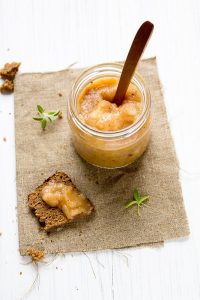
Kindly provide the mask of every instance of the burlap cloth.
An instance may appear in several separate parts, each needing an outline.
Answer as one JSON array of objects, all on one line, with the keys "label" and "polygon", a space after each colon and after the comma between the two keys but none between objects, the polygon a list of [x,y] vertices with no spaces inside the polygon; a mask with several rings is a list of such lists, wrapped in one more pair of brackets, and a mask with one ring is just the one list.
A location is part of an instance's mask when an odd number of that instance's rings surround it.
[{"label": "burlap cloth", "polygon": [[[179,180],[179,170],[173,143],[168,122],[160,83],[155,58],[141,61],[138,71],[142,75],[150,89],[152,97],[153,120],[152,137],[150,145],[147,151],[137,163],[121,169],[113,170],[100,169],[92,166],[83,161],[75,152],[71,143],[69,127],[67,121],[67,99],[73,81],[82,70],[78,69],[68,69],[58,72],[21,74],[16,77],[15,84],[15,110],[16,144],[17,194],[18,203],[19,245],[20,253],[25,256],[27,248],[41,249],[48,253],[57,253],[75,251],[87,251],[101,249],[109,249],[145,245],[158,245],[163,241],[184,237],[188,235],[189,231]],[[57,170],[64,171],[69,175],[77,186],[95,204],[96,214],[88,221],[81,221],[71,224],[61,232],[47,234],[39,229],[38,219],[29,211],[27,203],[27,195]],[[40,104],[49,111],[59,109],[63,111],[64,118],[53,123],[43,132],[39,124],[31,119],[36,113],[36,104]],[[142,208],[140,218],[135,207],[124,209],[123,204],[132,198],[133,191],[136,187],[141,193],[150,195],[149,207]],[[57,94],[62,93],[63,97]]]}]

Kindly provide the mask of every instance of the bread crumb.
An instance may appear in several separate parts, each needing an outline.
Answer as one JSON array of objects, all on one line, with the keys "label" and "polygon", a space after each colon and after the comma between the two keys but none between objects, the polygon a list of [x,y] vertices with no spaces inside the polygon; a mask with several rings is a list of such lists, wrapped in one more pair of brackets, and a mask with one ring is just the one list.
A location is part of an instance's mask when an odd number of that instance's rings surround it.
[{"label": "bread crumb", "polygon": [[61,118],[59,119],[63,118],[63,113],[60,111],[58,114],[58,118]]},{"label": "bread crumb", "polygon": [[61,98],[63,96],[61,92],[58,93],[58,94]]},{"label": "bread crumb", "polygon": [[13,81],[21,63],[15,62],[11,62],[13,63],[6,63],[2,69],[0,69],[0,76],[4,79],[12,80]]},{"label": "bread crumb", "polygon": [[6,137],[3,137],[3,141],[6,142],[7,141]]},{"label": "bread crumb", "polygon": [[19,274],[22,275],[22,274],[21,270]]},{"label": "bread crumb", "polygon": [[14,88],[14,86],[13,81],[6,79],[0,87],[0,91],[2,94],[9,93],[13,92]]},{"label": "bread crumb", "polygon": [[27,255],[30,256],[31,256],[33,262],[37,262],[41,261],[44,257],[45,256],[44,251],[31,248],[32,249],[28,249],[26,252]]},{"label": "bread crumb", "polygon": [[19,67],[21,63],[13,62],[11,63],[6,63],[2,69],[0,69],[0,77],[5,80],[1,86],[0,87],[0,91],[3,95],[4,94],[8,93],[13,92],[14,88],[14,80],[15,76],[18,71]]}]

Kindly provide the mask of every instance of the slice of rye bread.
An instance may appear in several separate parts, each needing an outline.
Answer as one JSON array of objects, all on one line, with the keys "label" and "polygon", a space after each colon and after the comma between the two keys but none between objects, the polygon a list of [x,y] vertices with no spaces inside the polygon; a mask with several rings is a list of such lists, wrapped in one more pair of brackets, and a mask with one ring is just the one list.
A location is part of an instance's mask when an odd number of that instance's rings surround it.
[{"label": "slice of rye bread", "polygon": [[[59,208],[55,208],[51,207],[45,203],[42,199],[41,194],[41,192],[45,185],[46,185],[51,181],[53,181],[57,183],[63,183],[67,186],[71,186],[76,189],[76,190],[79,194],[80,192],[75,186],[72,182],[68,175],[63,172],[56,172],[56,173],[44,181],[42,185],[38,186],[33,192],[28,195],[28,204],[30,208],[38,219],[42,228],[46,231],[48,232],[62,229],[65,226],[70,222],[71,222]],[[89,205],[89,209],[87,213],[88,214],[82,214],[77,217],[82,217],[88,215],[90,215],[94,209],[94,207],[91,202],[87,199]]]}]

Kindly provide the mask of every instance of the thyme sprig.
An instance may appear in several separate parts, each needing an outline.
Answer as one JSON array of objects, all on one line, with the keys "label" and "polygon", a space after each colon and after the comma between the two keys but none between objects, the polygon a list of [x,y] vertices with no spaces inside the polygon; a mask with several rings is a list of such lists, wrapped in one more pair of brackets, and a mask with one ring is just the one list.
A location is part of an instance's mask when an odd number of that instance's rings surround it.
[{"label": "thyme sprig", "polygon": [[46,128],[48,122],[52,122],[53,121],[58,117],[59,117],[60,114],[61,116],[61,112],[59,110],[52,112],[50,112],[46,113],[44,109],[41,105],[38,104],[37,107],[37,116],[32,118],[34,119],[32,120],[39,121],[41,124],[41,128],[44,129]]},{"label": "thyme sprig", "polygon": [[138,215],[140,215],[139,210],[144,204],[145,207],[145,203],[144,202],[149,200],[149,195],[141,196],[139,192],[137,191],[139,190],[135,190],[133,194],[133,200],[130,201],[123,206],[126,208],[126,209],[134,205],[137,205],[137,209]]}]

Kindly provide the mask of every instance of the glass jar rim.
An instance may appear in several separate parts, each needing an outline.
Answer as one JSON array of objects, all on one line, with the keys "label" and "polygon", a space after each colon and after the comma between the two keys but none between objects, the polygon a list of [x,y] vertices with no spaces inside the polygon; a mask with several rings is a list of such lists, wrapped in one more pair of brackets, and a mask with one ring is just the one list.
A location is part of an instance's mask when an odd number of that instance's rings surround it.
[{"label": "glass jar rim", "polygon": [[[125,128],[115,131],[102,131],[92,127],[84,123],[78,116],[76,112],[76,106],[73,100],[76,98],[75,93],[76,89],[80,87],[76,85],[79,85],[84,79],[86,83],[85,86],[87,85],[89,81],[97,79],[96,78],[90,79],[89,75],[93,74],[93,76],[98,73],[103,72],[109,72],[113,71],[118,72],[120,76],[123,66],[123,63],[118,63],[104,63],[92,66],[84,70],[76,79],[72,86],[71,91],[68,102],[69,106],[69,113],[71,113],[74,121],[79,128],[88,133],[96,137],[109,139],[112,138],[121,138],[136,133],[144,124],[150,112],[151,104],[151,98],[149,89],[145,85],[143,78],[136,72],[135,73],[131,80],[131,82],[137,86],[141,92],[144,103],[143,109],[136,122]],[[106,77],[105,73],[104,75],[97,78]]]}]

